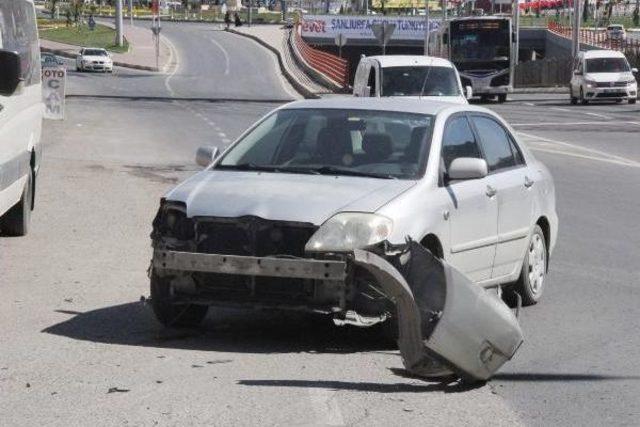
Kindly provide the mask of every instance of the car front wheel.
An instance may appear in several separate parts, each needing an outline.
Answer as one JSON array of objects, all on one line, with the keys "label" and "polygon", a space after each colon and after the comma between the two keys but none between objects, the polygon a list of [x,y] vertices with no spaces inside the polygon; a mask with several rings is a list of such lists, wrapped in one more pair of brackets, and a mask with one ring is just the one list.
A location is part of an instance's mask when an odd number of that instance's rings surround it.
[{"label": "car front wheel", "polygon": [[28,233],[33,203],[33,172],[31,168],[29,168],[29,173],[20,201],[15,205],[0,218],[0,228],[4,234],[11,236],[23,236]]},{"label": "car front wheel", "polygon": [[171,293],[169,280],[158,276],[152,272],[150,282],[151,304],[156,317],[165,327],[193,327],[197,326],[202,322],[206,315],[209,307],[205,305],[187,304],[178,304],[174,302]]},{"label": "car front wheel", "polygon": [[539,225],[535,225],[524,259],[520,276],[513,289],[522,296],[522,305],[527,306],[536,304],[541,298],[544,288],[544,284],[547,272],[548,255],[547,248],[547,243],[542,230]]},{"label": "car front wheel", "polygon": [[581,86],[580,91],[580,103],[583,105],[587,105],[589,101],[584,97],[584,92]]}]

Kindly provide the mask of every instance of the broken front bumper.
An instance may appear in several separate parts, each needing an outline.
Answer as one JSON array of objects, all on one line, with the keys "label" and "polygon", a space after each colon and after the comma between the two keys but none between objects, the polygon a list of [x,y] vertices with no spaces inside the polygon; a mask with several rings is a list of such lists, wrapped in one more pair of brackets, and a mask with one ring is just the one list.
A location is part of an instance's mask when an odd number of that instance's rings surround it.
[{"label": "broken front bumper", "polygon": [[359,267],[367,271],[376,281],[385,298],[395,305],[399,331],[399,346],[405,367],[414,374],[425,376],[441,375],[445,372],[454,372],[465,378],[484,381],[513,356],[523,341],[521,329],[513,313],[496,295],[475,284],[448,264],[436,258],[420,245],[410,241],[406,247],[379,255],[369,251],[355,250],[345,261],[335,260],[239,256],[182,252],[158,249],[154,251],[153,268],[156,273],[171,275],[192,272],[262,277],[309,279],[344,284],[352,267]]}]

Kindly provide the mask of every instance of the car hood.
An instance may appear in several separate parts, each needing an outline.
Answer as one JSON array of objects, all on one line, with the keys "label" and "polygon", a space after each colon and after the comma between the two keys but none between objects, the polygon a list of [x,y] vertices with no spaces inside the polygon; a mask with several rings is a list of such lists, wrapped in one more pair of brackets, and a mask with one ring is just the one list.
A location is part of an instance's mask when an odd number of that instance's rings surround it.
[{"label": "car hood", "polygon": [[628,81],[629,80],[635,79],[631,72],[612,72],[610,73],[588,73],[585,75],[585,79],[590,80],[601,83],[606,82]]},{"label": "car hood", "polygon": [[166,194],[166,200],[184,202],[187,207],[187,216],[192,217],[202,216],[225,217],[257,216],[265,219],[298,222],[306,222],[320,225],[339,211],[351,211],[374,212],[392,199],[415,185],[416,181],[408,180],[342,176],[211,170],[198,173]]}]

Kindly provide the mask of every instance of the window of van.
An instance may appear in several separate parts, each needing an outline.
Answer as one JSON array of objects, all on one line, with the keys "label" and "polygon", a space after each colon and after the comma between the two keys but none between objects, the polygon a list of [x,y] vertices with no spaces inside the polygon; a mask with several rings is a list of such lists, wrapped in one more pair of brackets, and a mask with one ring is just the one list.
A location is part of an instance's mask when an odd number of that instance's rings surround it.
[{"label": "window of van", "polygon": [[381,96],[459,96],[460,92],[455,72],[453,68],[449,67],[407,66],[399,67],[386,67],[382,69],[382,91]]},{"label": "window of van", "polygon": [[625,58],[594,58],[586,60],[586,73],[602,73],[625,72],[631,72],[630,67],[628,63]]},{"label": "window of van", "polygon": [[0,49],[15,51],[20,55],[22,66],[22,75],[24,82],[27,86],[40,83],[41,73],[39,55],[39,45],[35,21],[34,9],[32,4],[26,1],[13,1],[9,2],[4,2],[0,11]]}]

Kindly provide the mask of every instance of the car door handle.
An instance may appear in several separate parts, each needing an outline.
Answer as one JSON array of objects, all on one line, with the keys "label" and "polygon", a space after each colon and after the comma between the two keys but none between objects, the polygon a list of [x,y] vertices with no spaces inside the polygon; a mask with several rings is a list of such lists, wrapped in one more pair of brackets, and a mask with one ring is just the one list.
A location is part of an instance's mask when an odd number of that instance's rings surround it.
[{"label": "car door handle", "polygon": [[492,197],[496,195],[497,191],[495,188],[489,185],[487,185],[485,194],[489,197]]},{"label": "car door handle", "polygon": [[529,188],[533,186],[534,185],[534,181],[532,180],[527,176],[525,176],[525,180],[524,185],[526,188]]}]

